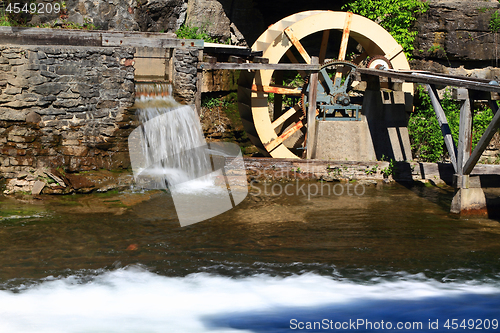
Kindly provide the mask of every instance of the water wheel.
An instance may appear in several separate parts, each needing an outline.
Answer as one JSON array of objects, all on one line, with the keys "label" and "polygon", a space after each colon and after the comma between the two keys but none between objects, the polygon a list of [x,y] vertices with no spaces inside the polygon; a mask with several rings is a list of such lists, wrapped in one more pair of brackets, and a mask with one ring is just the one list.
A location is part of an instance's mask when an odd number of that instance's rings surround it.
[{"label": "water wheel", "polygon": [[[317,56],[323,71],[318,84],[319,95],[323,94],[323,100],[318,97],[318,103],[331,103],[332,107],[342,105],[349,109],[351,103],[349,94],[358,83],[353,81],[351,76],[356,67],[362,65],[377,68],[392,68],[402,70],[410,70],[409,65],[401,47],[388,32],[375,22],[353,13],[327,11],[306,11],[289,16],[269,27],[252,46],[253,51],[263,51],[263,57],[268,58],[270,64],[285,63],[311,63],[311,56]],[[265,154],[275,158],[298,158],[303,156],[306,128],[306,111],[304,97],[308,87],[308,78],[306,72],[298,72],[270,70],[241,71],[238,94],[240,114],[247,133],[254,144]],[[403,90],[412,94],[413,90],[412,84],[403,84]],[[346,61],[347,54],[354,49],[358,50],[349,55],[350,61]]]}]

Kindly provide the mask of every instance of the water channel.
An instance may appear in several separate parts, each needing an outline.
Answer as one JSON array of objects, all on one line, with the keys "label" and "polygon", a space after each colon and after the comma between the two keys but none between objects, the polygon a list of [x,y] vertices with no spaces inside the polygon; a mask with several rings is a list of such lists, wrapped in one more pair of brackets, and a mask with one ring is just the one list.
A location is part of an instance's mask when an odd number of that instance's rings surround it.
[{"label": "water channel", "polygon": [[[297,332],[299,323],[332,321],[327,331],[336,331],[334,324],[360,319],[377,323],[422,322],[423,328],[409,331],[430,331],[427,326],[439,320],[439,331],[450,331],[443,327],[447,319],[473,320],[489,320],[490,331],[500,312],[500,226],[498,221],[484,218],[459,218],[447,212],[452,194],[451,189],[434,187],[406,187],[400,184],[367,186],[363,195],[326,195],[309,197],[298,191],[289,195],[274,196],[265,192],[264,184],[253,184],[249,196],[236,208],[209,220],[181,228],[177,219],[171,195],[166,191],[128,191],[112,194],[74,195],[24,203],[1,196],[2,217],[0,221],[0,332]],[[148,198],[128,206],[126,199],[135,196]],[[321,332],[326,330],[317,326],[307,332]],[[362,325],[358,331],[375,331]]]}]

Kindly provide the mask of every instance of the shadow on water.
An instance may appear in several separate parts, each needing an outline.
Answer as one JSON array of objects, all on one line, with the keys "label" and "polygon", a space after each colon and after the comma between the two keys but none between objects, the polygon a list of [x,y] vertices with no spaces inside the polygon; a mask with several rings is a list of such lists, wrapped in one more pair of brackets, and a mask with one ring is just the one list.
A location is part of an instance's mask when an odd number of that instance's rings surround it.
[{"label": "shadow on water", "polygon": [[[358,332],[389,331],[429,331],[436,332],[463,331],[493,329],[498,329],[499,325],[498,313],[500,312],[500,294],[486,295],[467,294],[457,297],[435,297],[416,300],[360,300],[345,304],[329,305],[311,308],[297,307],[270,309],[264,312],[253,312],[234,313],[203,318],[208,329],[217,329],[230,328],[256,333],[274,333],[291,332],[298,330],[305,332],[322,332],[332,330],[354,330]],[[449,327],[445,327],[447,319]]]}]

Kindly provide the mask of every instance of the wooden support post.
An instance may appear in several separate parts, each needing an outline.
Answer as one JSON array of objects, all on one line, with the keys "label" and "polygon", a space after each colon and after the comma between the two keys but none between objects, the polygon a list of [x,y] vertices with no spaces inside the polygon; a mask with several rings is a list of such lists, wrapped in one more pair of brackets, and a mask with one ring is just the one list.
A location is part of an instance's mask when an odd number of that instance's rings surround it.
[{"label": "wooden support post", "polygon": [[[195,102],[195,107],[198,114],[199,115],[201,115],[201,102],[202,98],[201,94],[202,92],[203,78],[203,71],[199,69],[198,68],[197,75],[196,87]],[[198,61],[200,64],[203,60],[203,50],[201,49],[199,50],[198,51]]]},{"label": "wooden support post", "polygon": [[[472,132],[472,121],[473,115],[472,111],[474,103],[471,91],[468,91],[466,98],[463,102],[460,112],[460,119],[459,138],[457,156],[457,167],[456,182],[457,190],[452,201],[450,210],[452,213],[463,214],[487,215],[486,199],[482,188],[474,188],[470,186],[470,172],[466,173],[467,162],[472,161],[470,158],[471,154]],[[474,165],[471,163],[468,167],[472,169]]]},{"label": "wooden support post", "polygon": [[[318,76],[318,72],[316,72],[311,74],[310,78],[308,99],[309,105],[307,115],[307,126],[306,157],[308,159],[314,158],[315,147],[316,143],[315,141],[316,121],[316,104],[317,96]],[[311,57],[311,64],[319,64],[319,57]]]},{"label": "wooden support post", "polygon": [[459,138],[457,154],[457,175],[464,175],[464,167],[471,154],[472,126],[472,109],[474,101],[472,99],[469,91],[469,98],[466,98],[463,102],[460,111],[460,117]]},{"label": "wooden support post", "polygon": [[494,115],[496,115],[497,112],[499,108],[496,100],[489,99],[488,102],[489,105]]},{"label": "wooden support post", "polygon": [[452,137],[450,128],[448,124],[446,116],[442,107],[439,100],[437,91],[435,85],[427,84],[427,89],[431,99],[431,102],[435,111],[439,125],[441,129],[448,152],[449,153],[451,162],[454,168],[455,172],[458,172],[457,163],[457,149]]},{"label": "wooden support post", "polygon": [[492,138],[500,126],[500,112],[497,113],[498,107],[495,101],[489,100],[490,104],[490,105],[494,104],[495,109],[492,108],[495,115],[486,130],[483,134],[481,138],[470,157],[465,164],[463,171],[463,175],[469,175],[472,171],[484,151],[489,144]]}]

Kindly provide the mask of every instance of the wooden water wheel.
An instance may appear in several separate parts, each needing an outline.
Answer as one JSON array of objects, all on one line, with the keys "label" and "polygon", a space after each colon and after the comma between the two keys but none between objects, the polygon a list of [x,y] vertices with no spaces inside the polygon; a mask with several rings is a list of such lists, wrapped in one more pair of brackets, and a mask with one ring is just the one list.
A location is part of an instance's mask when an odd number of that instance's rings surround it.
[{"label": "wooden water wheel", "polygon": [[[320,73],[320,79],[317,90],[324,96],[322,103],[329,103],[333,105],[349,105],[350,101],[349,93],[355,84],[349,76],[362,63],[366,66],[367,60],[374,60],[367,65],[376,68],[393,68],[399,70],[410,70],[409,65],[402,48],[386,30],[376,23],[366,18],[352,13],[329,11],[306,11],[289,16],[270,26],[257,40],[252,47],[252,51],[263,51],[263,57],[269,59],[269,64],[288,63],[311,63],[311,56],[317,56],[324,71],[329,70],[328,75]],[[254,144],[265,154],[275,158],[298,158],[302,156],[307,124],[303,97],[308,81],[307,73],[300,71],[293,73],[274,70],[260,70],[258,71],[241,71],[238,94],[240,113],[248,135]],[[351,54],[351,62],[346,61],[347,51],[357,47],[359,52]],[[404,83],[402,88],[406,92],[413,93],[413,85]],[[274,108],[268,107],[271,99]],[[339,36],[335,44],[335,35]],[[328,54],[335,54],[327,59]]]}]

